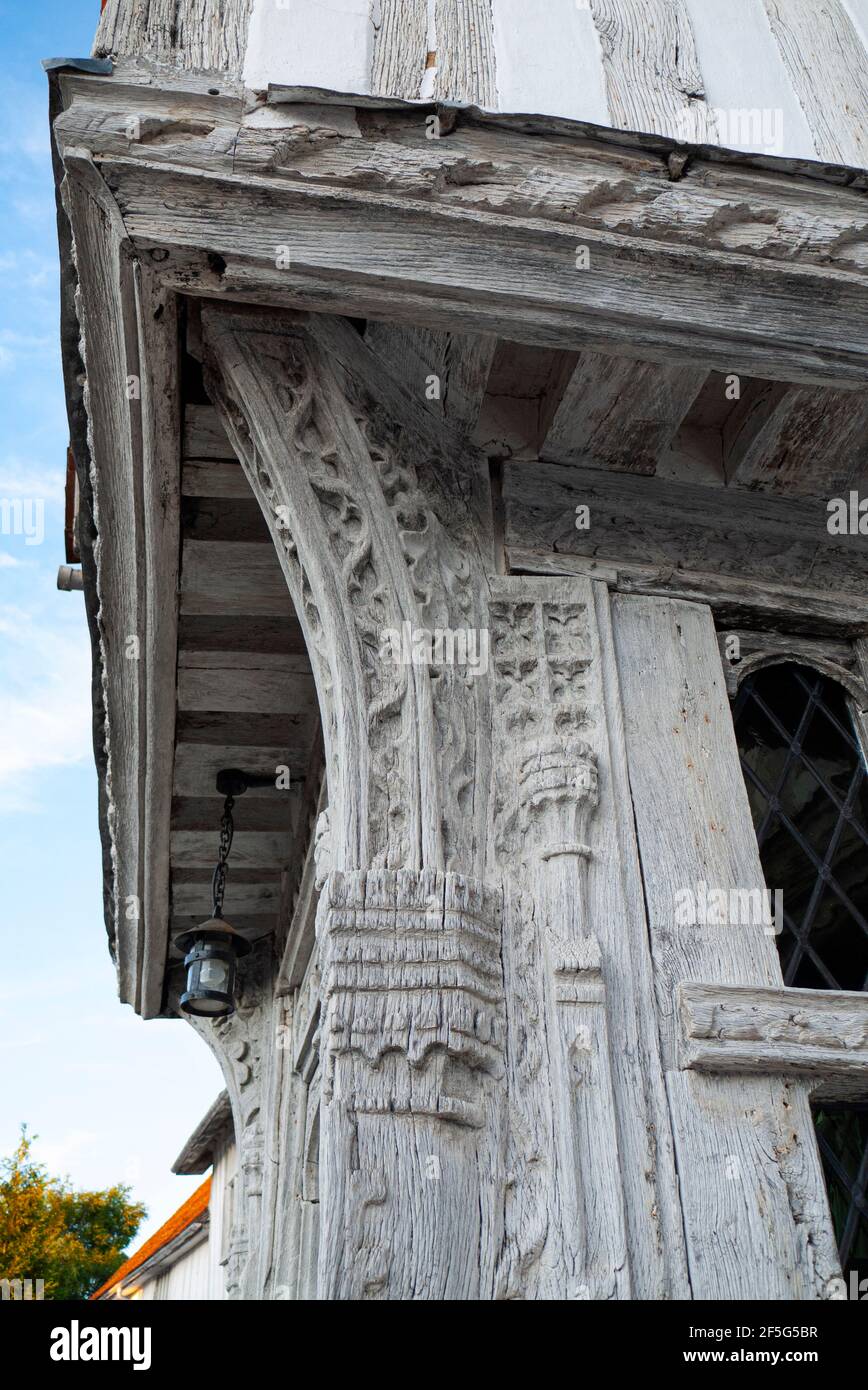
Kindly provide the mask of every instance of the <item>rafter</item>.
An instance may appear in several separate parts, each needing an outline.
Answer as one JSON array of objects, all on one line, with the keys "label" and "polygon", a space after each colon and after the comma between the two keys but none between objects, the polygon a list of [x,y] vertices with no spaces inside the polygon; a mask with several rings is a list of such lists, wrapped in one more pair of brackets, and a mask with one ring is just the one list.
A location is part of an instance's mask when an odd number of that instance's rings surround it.
[{"label": "rafter", "polygon": [[660,455],[671,443],[709,374],[705,369],[619,359],[583,351],[565,383],[564,390],[540,449],[541,458],[560,462],[581,463],[613,470],[653,475]]},{"label": "rafter", "polygon": [[754,382],[742,398],[724,429],[724,464],[728,481],[742,487],[799,495],[829,498],[837,490],[868,480],[868,392],[855,393],[804,388],[785,388],[774,382]]}]

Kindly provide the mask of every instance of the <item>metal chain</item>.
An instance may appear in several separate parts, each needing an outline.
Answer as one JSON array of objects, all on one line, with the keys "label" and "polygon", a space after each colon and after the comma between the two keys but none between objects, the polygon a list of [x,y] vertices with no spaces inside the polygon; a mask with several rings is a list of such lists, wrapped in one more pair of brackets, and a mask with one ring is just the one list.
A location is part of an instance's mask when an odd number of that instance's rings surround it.
[{"label": "metal chain", "polygon": [[223,815],[221,821],[218,859],[212,881],[213,917],[222,919],[228,859],[232,844],[234,829],[232,814],[234,799],[231,794],[225,798]]}]

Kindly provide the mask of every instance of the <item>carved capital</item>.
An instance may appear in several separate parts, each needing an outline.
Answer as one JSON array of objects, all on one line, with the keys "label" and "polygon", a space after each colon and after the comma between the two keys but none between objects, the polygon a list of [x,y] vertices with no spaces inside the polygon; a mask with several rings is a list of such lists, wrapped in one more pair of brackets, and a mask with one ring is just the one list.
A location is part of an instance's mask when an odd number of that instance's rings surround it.
[{"label": "carved capital", "polygon": [[324,1071],[326,1099],[337,1097],[355,1113],[429,1116],[460,1125],[482,1127],[480,1086],[483,1076],[499,1076],[503,1070],[503,989],[500,951],[501,919],[500,894],[474,879],[451,873],[373,871],[366,873],[331,873],[320,901],[318,931],[323,944]]},{"label": "carved capital", "polygon": [[526,741],[520,752],[519,769],[522,812],[529,830],[529,839],[543,861],[565,856],[589,858],[592,851],[585,841],[588,824],[598,803],[598,784],[596,754],[583,740],[551,737]]}]

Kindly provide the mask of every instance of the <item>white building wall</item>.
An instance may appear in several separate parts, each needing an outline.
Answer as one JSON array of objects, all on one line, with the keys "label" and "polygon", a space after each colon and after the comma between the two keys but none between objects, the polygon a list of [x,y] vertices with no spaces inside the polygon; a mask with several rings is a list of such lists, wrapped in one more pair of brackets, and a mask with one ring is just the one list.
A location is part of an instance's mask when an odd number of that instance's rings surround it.
[{"label": "white building wall", "polygon": [[[865,167],[868,157],[868,0],[666,0],[462,0],[464,23],[455,25],[453,0],[426,0],[413,0],[255,0],[247,38],[244,78],[247,86],[260,91],[271,85],[316,87],[350,94],[467,101],[505,112],[558,116],[737,149]],[[442,57],[449,50],[448,81]]]},{"label": "white building wall", "polygon": [[225,1298],[225,1269],[222,1262],[227,1252],[232,1218],[232,1202],[233,1184],[237,1168],[237,1151],[234,1142],[229,1142],[215,1157],[212,1173],[210,1212],[209,1258],[207,1282],[208,1293],[201,1296],[217,1300]]},{"label": "white building wall", "polygon": [[208,1238],[200,1242],[181,1257],[167,1270],[143,1286],[142,1297],[156,1301],[199,1300],[208,1297],[210,1256]]},{"label": "white building wall", "polygon": [[232,1216],[232,1187],[237,1165],[236,1145],[231,1140],[217,1149],[212,1170],[207,1235],[179,1256],[168,1268],[148,1278],[147,1269],[131,1277],[130,1283],[134,1283],[142,1290],[138,1296],[145,1300],[163,1301],[172,1300],[221,1300],[226,1298],[224,1259],[227,1250]]}]

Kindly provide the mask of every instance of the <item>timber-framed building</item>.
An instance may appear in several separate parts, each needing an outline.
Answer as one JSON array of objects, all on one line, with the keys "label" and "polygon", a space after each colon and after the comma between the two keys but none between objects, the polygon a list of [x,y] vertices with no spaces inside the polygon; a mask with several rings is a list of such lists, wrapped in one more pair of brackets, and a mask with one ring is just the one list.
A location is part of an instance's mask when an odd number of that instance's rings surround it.
[{"label": "timber-framed building", "polygon": [[865,750],[868,728],[868,65],[859,3],[751,0],[721,7],[688,0],[515,4],[510,0],[351,0],[341,17],[315,0],[108,0],[91,58],[49,64],[62,268],[64,365],[78,494],[78,544],[94,649],[94,705],[108,932],[122,999],[146,1018],[177,1016],[191,983],[177,942],[209,917],[227,770],[241,771],[225,886],[225,916],[245,941],[231,1012],[191,1021],[222,1063],[239,1160],[226,1270],[229,1297],[357,1299],[827,1299],[847,1296],[846,1272],[868,1257],[868,915]]}]

